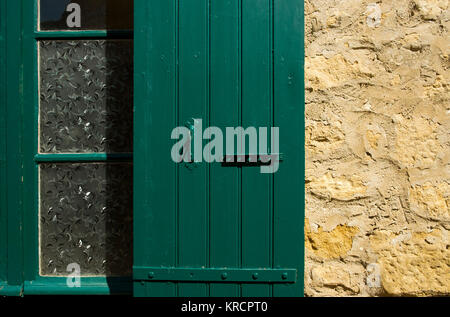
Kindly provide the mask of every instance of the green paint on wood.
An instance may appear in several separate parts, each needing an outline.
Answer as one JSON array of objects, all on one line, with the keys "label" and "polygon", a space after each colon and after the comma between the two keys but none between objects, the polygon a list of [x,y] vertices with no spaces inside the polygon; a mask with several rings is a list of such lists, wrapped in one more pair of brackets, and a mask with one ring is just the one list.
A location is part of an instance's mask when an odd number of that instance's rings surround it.
[{"label": "green paint on wood", "polygon": [[113,153],[109,154],[105,153],[74,153],[72,154],[38,154],[34,156],[34,160],[39,163],[46,162],[94,162],[117,161],[130,161],[134,155],[131,153]]},{"label": "green paint on wood", "polygon": [[[154,267],[134,267],[134,279],[140,281],[155,281],[188,282],[182,285],[196,285],[203,282],[238,283],[247,283],[247,286],[260,286],[256,284],[295,283],[297,279],[297,269],[290,269],[252,268],[232,269],[222,268],[176,268]],[[267,287],[269,285],[263,285]]]},{"label": "green paint on wood", "polygon": [[[293,0],[286,0],[282,1],[275,1],[274,14],[274,124],[284,130],[280,130],[280,151],[286,153],[287,158],[278,172],[274,176],[274,221],[273,238],[274,244],[273,263],[274,267],[299,267],[299,272],[303,273],[304,261],[304,173],[305,169],[304,148],[304,41],[303,1]],[[297,284],[292,286],[276,285],[273,290],[273,296],[303,296],[304,285],[303,274],[299,276]]]},{"label": "green paint on wood", "polygon": [[[155,1],[137,0],[135,4],[135,92],[134,151],[139,154],[134,156],[134,211],[138,211],[134,216],[134,266],[176,266],[178,262],[178,244],[179,240],[177,222],[179,217],[178,210],[179,205],[177,198],[179,189],[177,168],[170,159],[170,145],[168,141],[171,131],[178,121],[178,98],[174,91],[178,91],[178,67],[177,52],[179,48],[176,31],[179,21],[175,18],[179,9],[175,1],[159,0]],[[134,282],[134,294],[142,296],[177,296],[176,285],[156,282],[151,284]],[[167,154],[166,159],[156,159],[157,155]],[[152,209],[159,212],[150,212]]]},{"label": "green paint on wood", "polygon": [[23,280],[23,275],[22,212],[22,180],[21,176],[22,160],[21,152],[22,138],[20,128],[22,125],[21,107],[22,103],[23,85],[21,43],[22,39],[21,24],[21,13],[22,6],[21,1],[5,1],[7,18],[6,37],[7,42],[6,51],[6,70],[8,78],[6,84],[6,171],[7,187],[6,191],[7,233],[7,285],[21,287]]},{"label": "green paint on wood", "polygon": [[[198,283],[134,281],[135,296],[303,296],[304,141],[303,22],[303,2],[295,0],[271,1],[242,0],[222,1],[197,0],[186,3],[179,0],[135,0],[135,115],[134,199],[135,203],[134,266],[214,268],[286,268],[298,271],[296,283],[244,283],[238,280],[225,283],[206,279]],[[131,38],[133,31],[115,32],[92,31],[72,32],[36,32],[36,2],[0,0],[0,7],[0,138],[0,281],[0,294],[21,294],[23,282],[25,294],[104,294],[129,292],[130,281],[100,278],[81,278],[86,287],[76,290],[68,290],[64,278],[38,277],[38,217],[37,167],[40,162],[130,160],[132,155],[72,154],[41,155],[37,153],[37,109],[38,105],[37,40],[48,38]],[[170,130],[193,117],[202,118],[209,126],[279,126],[281,130],[281,149],[287,157],[276,175],[260,174],[258,168],[242,167],[223,167],[218,164],[202,164],[191,170],[170,161]]]},{"label": "green paint on wood", "polygon": [[123,38],[124,39],[133,38],[133,30],[84,30],[82,31],[34,31],[35,38],[40,39],[68,39],[91,38],[95,39],[102,38],[106,38],[110,39],[112,38],[119,39]]},{"label": "green paint on wood", "polygon": [[39,277],[33,280],[24,282],[24,295],[104,295],[131,294],[132,290],[131,278],[111,277],[112,278],[102,277],[82,277],[80,283],[80,287],[68,287],[67,282],[67,278],[63,277]]},{"label": "green paint on wood", "polygon": [[0,285],[0,289],[6,286],[7,254],[7,210],[6,205],[7,189],[6,166],[6,85],[7,81],[6,74],[6,0],[1,0],[0,3]]},{"label": "green paint on wood", "polygon": [[[238,22],[239,16],[239,3],[235,1],[211,1],[211,16],[216,17],[210,21],[210,66],[211,70],[210,85],[210,104],[216,105],[209,110],[210,119],[208,125],[219,127],[223,129],[228,126],[234,126],[239,120],[240,90],[240,43],[239,26]],[[210,164],[210,180],[219,180],[210,182],[209,195],[210,233],[209,266],[214,267],[224,266],[229,267],[239,267],[241,262],[240,235],[240,169],[234,168],[226,169],[217,164]],[[240,296],[240,284],[211,283],[209,295],[214,297],[225,296]]]},{"label": "green paint on wood", "polygon": [[[134,238],[134,296],[303,296],[304,151],[303,4],[296,0],[276,1],[221,1],[193,0],[188,3],[177,0],[136,0],[135,5],[135,75]],[[281,150],[286,155],[279,172],[273,175],[260,173],[259,169],[245,166],[225,167],[218,164],[200,163],[190,169],[172,162],[169,155],[173,141],[169,137],[173,128],[184,124],[191,118],[201,118],[208,126],[279,126],[281,133]],[[203,278],[193,283],[181,276],[179,280],[172,276],[169,282],[156,279],[139,280],[141,267],[169,267],[182,270],[187,268],[201,270],[206,274],[211,268],[224,267],[233,270],[241,268],[284,268],[297,270],[298,275],[295,283],[248,283],[236,280],[227,283]]]}]

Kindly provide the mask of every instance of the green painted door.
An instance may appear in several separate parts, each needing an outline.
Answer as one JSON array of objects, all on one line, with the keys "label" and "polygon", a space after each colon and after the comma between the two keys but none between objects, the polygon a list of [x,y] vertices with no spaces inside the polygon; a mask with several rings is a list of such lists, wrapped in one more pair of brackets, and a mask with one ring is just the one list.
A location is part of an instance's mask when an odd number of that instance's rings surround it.
[{"label": "green painted door", "polygon": [[[135,0],[135,122],[134,145],[134,258],[133,276],[135,296],[303,296],[304,241],[304,151],[303,0]],[[279,151],[284,154],[277,173],[261,173],[261,164],[188,162],[175,163],[171,157],[172,146],[178,141],[170,139],[174,127],[189,125],[193,118],[202,120],[203,128],[215,126],[225,131],[227,127],[279,127]],[[199,144],[193,144],[193,153]]]}]

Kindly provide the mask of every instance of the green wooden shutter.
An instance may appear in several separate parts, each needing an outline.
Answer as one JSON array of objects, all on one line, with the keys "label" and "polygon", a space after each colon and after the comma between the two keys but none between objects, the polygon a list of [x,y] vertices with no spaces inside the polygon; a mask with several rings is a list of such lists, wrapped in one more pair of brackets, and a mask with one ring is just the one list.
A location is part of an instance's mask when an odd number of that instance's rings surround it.
[{"label": "green wooden shutter", "polygon": [[[303,296],[304,238],[304,151],[303,0],[135,0],[135,111],[134,158],[134,263],[133,272],[135,296]],[[225,166],[219,163],[174,164],[170,156],[173,141],[170,137],[173,128],[184,125],[192,118],[202,118],[204,126],[233,127],[280,127],[280,150],[285,156],[276,174],[261,174],[259,168],[245,165]]]}]

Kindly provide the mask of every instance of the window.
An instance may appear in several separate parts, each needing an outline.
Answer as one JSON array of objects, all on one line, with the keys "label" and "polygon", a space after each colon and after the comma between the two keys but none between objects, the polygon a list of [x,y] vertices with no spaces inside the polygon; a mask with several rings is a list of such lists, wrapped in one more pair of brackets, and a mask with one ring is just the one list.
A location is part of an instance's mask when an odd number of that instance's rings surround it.
[{"label": "window", "polygon": [[77,292],[66,285],[67,277],[80,273],[84,293],[92,283],[92,293],[126,292],[131,285],[132,261],[133,95],[133,1],[88,1],[40,0],[35,6],[31,4],[24,8],[34,22],[25,27],[25,86],[26,132],[27,138],[24,156],[27,163],[25,175],[27,190],[25,224],[27,236],[24,241],[26,254],[25,268],[27,274],[25,287],[28,293],[57,286],[61,288],[61,292]]}]

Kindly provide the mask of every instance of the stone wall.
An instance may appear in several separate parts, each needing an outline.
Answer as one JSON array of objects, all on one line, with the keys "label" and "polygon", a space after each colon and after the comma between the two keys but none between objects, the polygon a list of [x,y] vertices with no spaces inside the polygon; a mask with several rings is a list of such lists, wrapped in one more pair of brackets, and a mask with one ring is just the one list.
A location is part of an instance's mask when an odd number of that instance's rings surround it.
[{"label": "stone wall", "polygon": [[450,295],[450,252],[449,247],[450,213],[450,100],[449,83],[450,23],[449,0],[305,0],[305,16],[306,152],[306,244],[305,291],[306,296],[355,296]]}]

